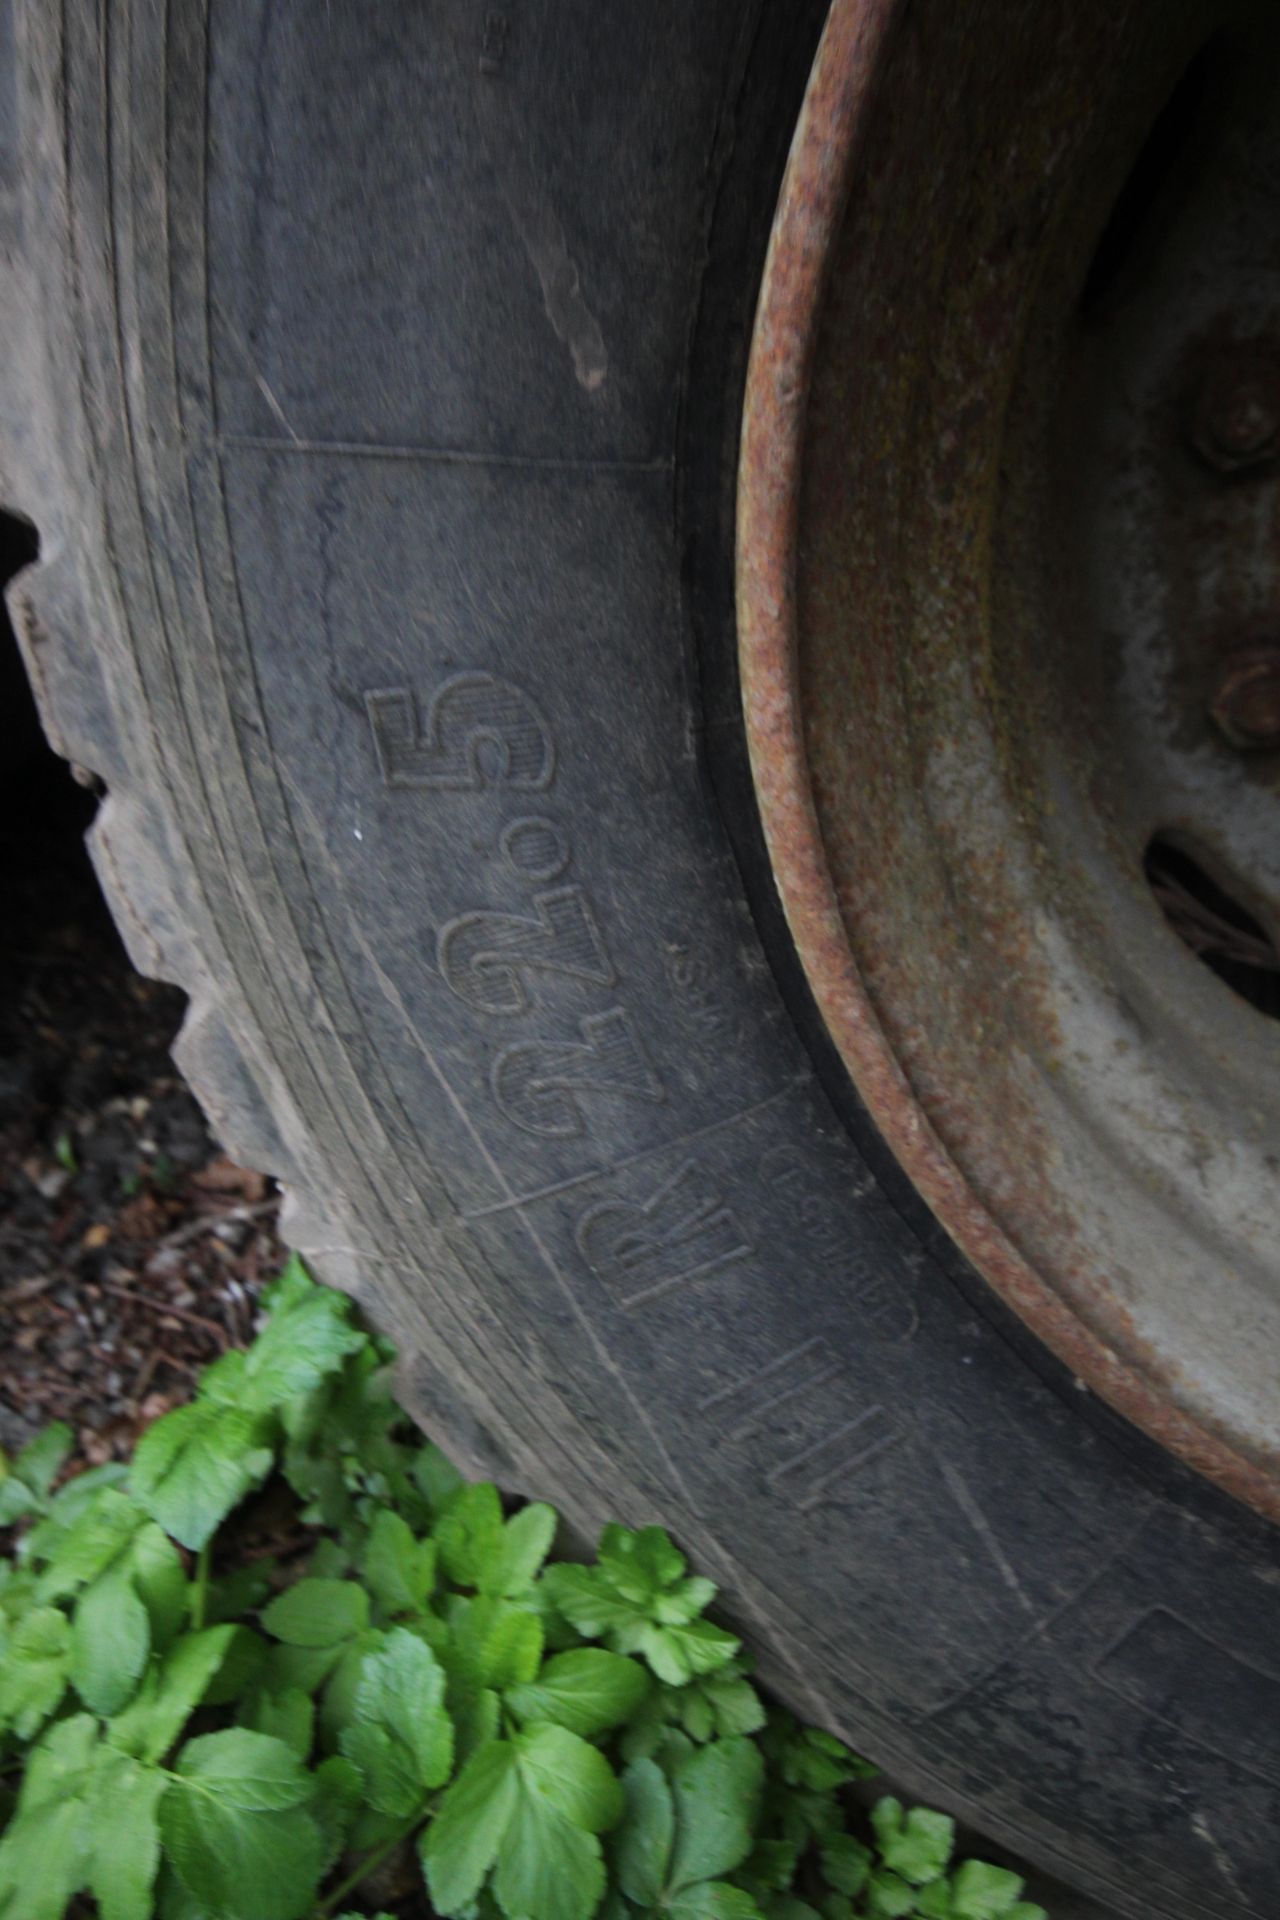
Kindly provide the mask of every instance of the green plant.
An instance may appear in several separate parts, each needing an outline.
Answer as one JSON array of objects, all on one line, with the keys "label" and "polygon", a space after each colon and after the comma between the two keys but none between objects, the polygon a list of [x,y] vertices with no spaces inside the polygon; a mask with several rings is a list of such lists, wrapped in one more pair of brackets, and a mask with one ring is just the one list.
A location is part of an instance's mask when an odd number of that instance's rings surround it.
[{"label": "green plant", "polygon": [[[481,1920],[861,1920],[1045,1920],[1012,1873],[973,1860],[953,1867],[954,1828],[947,1816],[882,1798],[865,1818],[847,1789],[872,1771],[838,1740],[761,1703],[736,1636],[704,1617],[713,1593],[659,1527],[605,1529],[594,1566],[550,1561],[557,1516],[540,1502],[507,1513],[493,1485],[463,1483],[438,1450],[408,1429],[389,1392],[389,1348],[356,1325],[346,1299],[313,1283],[295,1259],[270,1291],[256,1343],[209,1366],[193,1401],[154,1423],[129,1466],[94,1468],[56,1487],[71,1436],[55,1426],[0,1469],[0,1518],[16,1542],[0,1566],[0,1920],[54,1920],[93,1901],[103,1920],[297,1920],[354,1914],[363,1894],[399,1911]],[[268,1508],[286,1557],[245,1557]]]}]

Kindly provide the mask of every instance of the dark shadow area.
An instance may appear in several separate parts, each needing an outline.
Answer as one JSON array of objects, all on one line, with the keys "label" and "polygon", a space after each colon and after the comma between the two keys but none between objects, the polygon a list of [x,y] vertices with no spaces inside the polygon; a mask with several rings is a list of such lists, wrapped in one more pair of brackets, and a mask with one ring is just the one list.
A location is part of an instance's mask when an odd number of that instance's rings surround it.
[{"label": "dark shadow area", "polygon": [[[0,940],[0,1325],[5,1330],[0,1385],[0,1446],[17,1447],[48,1419],[66,1420],[77,1436],[73,1466],[125,1457],[143,1425],[188,1395],[199,1367],[249,1335],[258,1284],[278,1265],[274,1196],[265,1177],[231,1166],[218,1152],[169,1055],[186,1003],[180,990],[142,978],[131,966],[103,898],[84,842],[98,805],[96,793],[47,745],[8,616],[0,602],[0,883],[6,908]],[[36,557],[36,536],[25,522],[0,514],[0,579],[7,581]]]},{"label": "dark shadow area", "polygon": [[1261,923],[1211,876],[1190,851],[1159,834],[1151,841],[1144,858],[1144,872],[1167,922],[1186,946],[1235,993],[1269,1017],[1280,1018],[1280,953]]}]

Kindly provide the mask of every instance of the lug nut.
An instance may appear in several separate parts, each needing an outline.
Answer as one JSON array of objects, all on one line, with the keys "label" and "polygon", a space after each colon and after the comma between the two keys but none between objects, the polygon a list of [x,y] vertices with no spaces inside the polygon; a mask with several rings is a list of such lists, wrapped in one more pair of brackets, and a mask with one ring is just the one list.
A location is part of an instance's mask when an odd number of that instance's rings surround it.
[{"label": "lug nut", "polygon": [[1274,750],[1280,746],[1280,646],[1259,647],[1231,657],[1225,664],[1209,709],[1211,718],[1226,741],[1235,748],[1248,751]]},{"label": "lug nut", "polygon": [[1268,461],[1280,450],[1280,381],[1273,366],[1253,360],[1244,364],[1219,365],[1208,372],[1196,400],[1190,422],[1190,437],[1197,454],[1218,471],[1232,472]]}]

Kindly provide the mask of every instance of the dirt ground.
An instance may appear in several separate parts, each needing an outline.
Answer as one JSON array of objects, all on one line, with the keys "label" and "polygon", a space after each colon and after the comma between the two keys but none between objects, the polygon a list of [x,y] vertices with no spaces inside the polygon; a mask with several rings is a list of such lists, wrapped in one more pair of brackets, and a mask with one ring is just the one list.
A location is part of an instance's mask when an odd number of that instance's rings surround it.
[{"label": "dirt ground", "polygon": [[188,1395],[198,1368],[251,1333],[256,1293],[280,1266],[275,1193],[264,1176],[234,1167],[220,1154],[168,1055],[185,1003],[179,990],[142,979],[131,968],[99,892],[82,840],[96,803],[42,743],[27,715],[6,700],[0,827],[0,869],[7,906],[0,946],[0,1319],[4,1358],[0,1374],[0,1444],[13,1450],[49,1419],[65,1419],[78,1437],[75,1466],[128,1455],[141,1428]]}]

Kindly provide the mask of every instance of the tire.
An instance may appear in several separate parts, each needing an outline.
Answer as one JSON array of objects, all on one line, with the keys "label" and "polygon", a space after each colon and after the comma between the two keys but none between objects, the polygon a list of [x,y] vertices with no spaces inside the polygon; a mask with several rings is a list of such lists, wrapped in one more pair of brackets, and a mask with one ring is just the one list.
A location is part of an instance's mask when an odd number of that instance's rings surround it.
[{"label": "tire", "polygon": [[951,1248],[882,1145],[825,1040],[781,921],[755,817],[733,670],[733,475],[746,355],[772,209],[824,9],[813,0],[595,7],[568,0],[431,8],[116,4],[4,13],[17,136],[0,156],[9,355],[0,452],[6,503],[37,522],[42,559],[9,589],[15,622],[53,743],[107,783],[94,853],[136,965],[191,994],[178,1058],[230,1150],[287,1184],[289,1235],[324,1277],[357,1293],[403,1348],[407,1402],[467,1467],[558,1501],[577,1526],[662,1519],[716,1580],[775,1689],[941,1804],[1123,1914],[1221,1920],[1274,1912],[1280,1682],[1274,1534],[1080,1390]]}]

